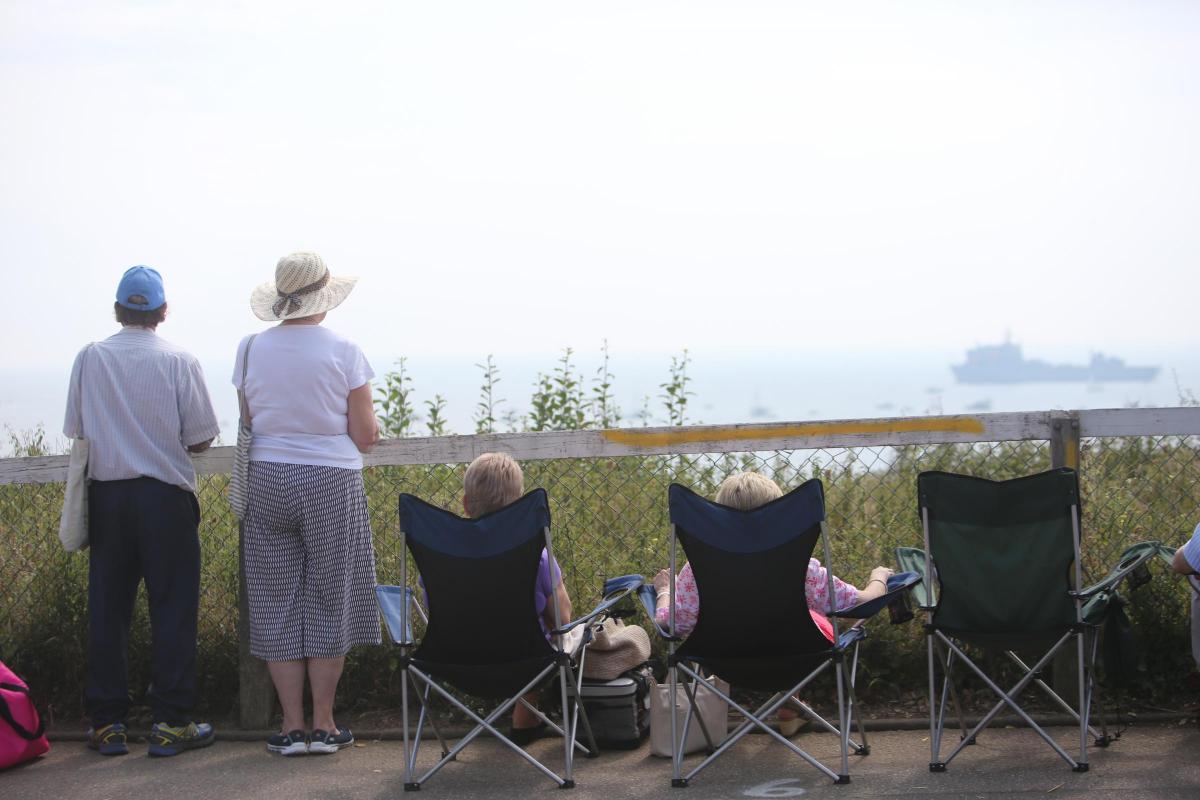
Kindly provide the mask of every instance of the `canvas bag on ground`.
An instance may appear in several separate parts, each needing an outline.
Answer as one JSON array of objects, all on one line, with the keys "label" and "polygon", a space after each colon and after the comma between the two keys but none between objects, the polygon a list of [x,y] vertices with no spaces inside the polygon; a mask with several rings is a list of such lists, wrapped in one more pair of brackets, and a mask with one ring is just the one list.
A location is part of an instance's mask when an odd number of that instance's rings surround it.
[{"label": "canvas bag on ground", "polygon": [[44,733],[44,726],[29,696],[27,685],[0,661],[0,770],[34,758],[48,751],[50,747]]},{"label": "canvas bag on ground", "polygon": [[245,515],[248,505],[248,485],[249,453],[252,437],[251,420],[245,394],[245,384],[250,350],[256,334],[248,338],[243,358],[241,386],[238,391],[240,413],[233,467],[231,473],[227,491],[227,498],[233,512],[238,519],[242,519]]},{"label": "canvas bag on ground", "polygon": [[[665,682],[651,686],[650,697],[650,738],[652,755],[672,757],[671,723],[669,707],[670,684]],[[696,705],[715,746],[719,746],[728,731],[728,705],[725,700],[702,685],[696,685]],[[707,747],[704,732],[694,714],[685,740],[684,753],[696,752]],[[681,680],[677,686],[677,701],[675,705],[678,727],[682,731],[690,703]],[[722,692],[728,694],[730,684],[718,678],[711,678],[710,682]]]},{"label": "canvas bag on ground", "polygon": [[[64,490],[64,502],[60,521],[59,538],[65,549],[70,552],[83,551],[88,545],[88,477],[89,441],[85,438],[77,438],[72,441]],[[82,409],[82,379],[84,366],[81,362],[79,384],[79,402]],[[84,361],[87,353],[92,348],[90,344],[85,352]]]}]

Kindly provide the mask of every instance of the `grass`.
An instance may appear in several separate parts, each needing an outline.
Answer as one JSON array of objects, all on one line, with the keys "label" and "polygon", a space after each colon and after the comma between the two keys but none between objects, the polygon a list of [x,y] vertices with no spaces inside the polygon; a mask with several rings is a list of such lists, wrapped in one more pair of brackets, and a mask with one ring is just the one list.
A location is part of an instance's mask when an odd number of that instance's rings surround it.
[{"label": "grass", "polygon": [[[921,543],[915,491],[919,471],[939,469],[1004,480],[1050,467],[1047,442],[1008,442],[802,452],[555,460],[525,463],[526,488],[545,487],[551,499],[555,551],[577,610],[597,601],[603,578],[632,573],[650,575],[668,564],[667,486],[678,481],[710,497],[728,473],[751,468],[770,475],[786,489],[815,476],[825,484],[835,574],[853,583],[863,581],[873,566],[893,564],[894,547]],[[64,554],[55,538],[63,491],[58,485],[0,485],[0,658],[29,680],[51,719],[75,720],[81,715],[86,638],[86,556]],[[1093,579],[1105,574],[1127,545],[1150,538],[1181,545],[1200,517],[1200,438],[1167,437],[1088,440],[1081,453],[1085,571]],[[500,371],[491,355],[478,366],[483,377],[474,423],[477,432],[558,430],[657,422],[687,424],[691,360],[686,350],[672,359],[658,398],[659,418],[653,421],[649,396],[638,411],[626,414],[612,401],[614,380],[605,343],[602,365],[590,379],[578,370],[569,347],[548,373],[539,373],[524,414],[499,396]],[[219,717],[230,714],[236,701],[238,548],[236,523],[224,501],[225,476],[205,476],[199,484],[203,565],[199,639],[202,711]],[[1144,648],[1144,668],[1131,690],[1131,697],[1169,701],[1193,667],[1189,653],[1187,587],[1156,565],[1154,581],[1134,594],[1130,612]],[[396,506],[399,493],[408,491],[445,508],[460,510],[463,465],[383,466],[364,471],[375,539],[378,581],[399,582],[400,560]],[[877,619],[864,646],[859,683],[864,703],[895,701],[924,691],[925,649],[919,623],[892,627]],[[395,705],[399,665],[393,649],[382,647],[353,650],[340,686],[339,707],[354,714],[377,711]],[[412,380],[402,358],[376,389],[382,428],[388,436],[446,433],[440,395],[424,402],[425,418],[417,412]],[[139,603],[130,644],[130,684],[138,694],[146,687],[149,634],[144,603]],[[41,431],[7,433],[15,455],[42,455],[54,447]]]},{"label": "grass", "polygon": [[[1016,477],[1048,467],[1047,446],[1039,442],[863,449],[823,452],[556,460],[526,463],[526,487],[546,487],[550,496],[556,552],[576,607],[582,611],[597,599],[603,578],[628,573],[651,574],[667,563],[669,529],[665,501],[667,485],[678,480],[710,496],[721,479],[734,469],[758,469],[789,487],[810,477],[820,477],[826,486],[835,573],[851,582],[862,581],[872,566],[892,563],[894,547],[920,543],[914,480],[921,469],[945,469],[996,478]],[[86,639],[86,556],[64,554],[55,539],[62,487],[54,485],[4,485],[0,491],[0,657],[29,680],[52,720],[77,720],[81,712]],[[1200,461],[1195,440],[1170,438],[1086,441],[1082,465],[1086,567],[1093,578],[1104,574],[1127,544],[1152,537],[1178,545],[1195,523]],[[201,481],[203,569],[200,621],[200,666],[203,712],[218,716],[232,712],[237,680],[237,530],[223,498],[224,476],[208,476]],[[1157,567],[1155,580],[1133,596],[1132,615],[1150,666],[1134,688],[1141,698],[1167,697],[1189,671],[1186,588]],[[400,492],[412,492],[446,508],[459,508],[462,464],[413,467],[380,467],[365,471],[381,583],[397,583],[401,571],[395,503]],[[864,646],[860,680],[864,703],[892,701],[923,689],[924,645],[919,623],[893,627],[880,618]],[[340,689],[340,707],[350,713],[388,708],[396,702],[398,667],[393,649],[382,647],[353,650]],[[131,687],[144,691],[149,637],[144,604],[139,604],[130,646]]]}]

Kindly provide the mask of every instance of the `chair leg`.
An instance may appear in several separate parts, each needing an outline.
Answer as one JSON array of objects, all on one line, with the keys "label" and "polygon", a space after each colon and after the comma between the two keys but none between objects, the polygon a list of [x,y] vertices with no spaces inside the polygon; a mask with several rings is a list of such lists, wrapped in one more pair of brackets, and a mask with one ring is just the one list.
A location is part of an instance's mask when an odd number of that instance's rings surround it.
[{"label": "chair leg", "polygon": [[[1091,630],[1090,635],[1091,645],[1088,666],[1088,687],[1091,698],[1091,706],[1095,708],[1099,716],[1101,733],[1092,744],[1098,747],[1107,747],[1116,737],[1110,737],[1107,726],[1107,718],[1103,701],[1103,694],[1095,677],[1095,668],[1099,639],[1099,630]],[[1093,735],[1096,732],[1092,728]]]},{"label": "chair leg", "polygon": [[576,670],[568,666],[568,673],[571,677],[574,688],[574,701],[572,721],[573,733],[577,745],[579,723],[582,722],[584,733],[588,743],[585,749],[585,757],[594,758],[599,756],[599,748],[594,736],[587,713],[586,708],[582,701],[582,669]]},{"label": "chair leg", "polygon": [[[958,718],[960,727],[960,740],[967,740],[967,730],[961,702],[957,687],[953,679],[953,655],[946,650],[943,675],[944,683],[942,698],[942,708],[944,713],[948,697]],[[975,737],[971,737],[967,744],[975,744]],[[941,656],[941,650],[939,650],[939,659]]]},{"label": "chair leg", "polygon": [[512,707],[526,693],[552,676],[555,666],[549,665],[513,696],[489,712],[485,718],[481,716],[428,676],[413,668],[409,669],[438,695],[477,725],[458,741],[446,756],[441,759],[418,779],[417,783],[424,783],[455,757],[482,733],[487,732],[496,737],[500,743],[559,785],[563,786],[564,780],[519,746],[495,727],[496,721]]},{"label": "chair leg", "polygon": [[[1079,712],[1055,692],[1054,689],[1039,678],[1032,682],[1054,702],[1077,721],[1081,718]],[[1006,651],[1011,660],[1023,670],[1029,671],[1028,665],[1015,653],[1011,651]],[[1088,731],[1098,738],[1102,735],[1089,725]]]},{"label": "chair leg", "polygon": [[775,710],[790,695],[799,691],[833,662],[825,661],[803,681],[785,692],[777,693],[774,699],[753,712],[741,705],[727,693],[721,691],[686,667],[679,667],[689,676],[700,681],[705,687],[726,701],[730,708],[742,716],[745,722],[726,736],[716,750],[697,765],[674,786],[686,786],[688,781],[699,773],[722,755],[754,727],[802,758],[808,763],[836,782],[840,782],[839,775],[766,724],[765,717]]},{"label": "chair leg", "polygon": [[402,667],[401,674],[402,694],[402,732],[404,756],[404,790],[413,791],[420,789],[420,782],[413,782],[413,766],[410,754],[408,699],[408,683],[409,677],[407,668]]},{"label": "chair leg", "polygon": [[[567,732],[566,723],[562,726],[552,720],[547,714],[537,707],[531,704],[521,697],[517,702],[524,707],[557,736],[563,737],[567,737]],[[581,744],[575,740],[574,747],[589,756],[589,751]]]},{"label": "chair leg", "polygon": [[929,693],[930,735],[930,745],[931,751],[929,767],[931,772],[944,772],[946,768],[945,764],[939,760],[940,748],[940,730],[937,724],[939,718],[939,710],[937,702],[933,631],[927,630],[926,634],[927,642],[927,658]]},{"label": "chair leg", "polygon": [[841,763],[841,770],[836,780],[838,784],[850,783],[848,754],[849,748],[849,720],[847,714],[845,687],[845,671],[846,667],[844,658],[839,658],[836,667],[837,699],[839,715],[839,726],[841,737],[840,747]]},{"label": "chair leg", "polygon": [[1085,652],[1084,632],[1076,632],[1079,695],[1080,751],[1080,756],[1073,770],[1077,772],[1086,772],[1088,768],[1088,741],[1090,709],[1090,700],[1087,689],[1087,676],[1085,672]]},{"label": "chair leg", "polygon": [[854,648],[854,653],[847,686],[848,692],[848,721],[856,722],[862,743],[856,743],[849,739],[849,743],[858,755],[869,755],[870,749],[865,728],[865,724],[861,713],[858,709],[855,690],[857,671],[858,651],[859,645],[856,641]]},{"label": "chair leg", "polygon": [[[987,726],[996,715],[1007,705],[1053,750],[1073,769],[1078,763],[1018,705],[1015,700],[1039,672],[1074,634],[1070,632],[1065,633],[1029,671],[1007,692],[998,685],[959,648],[941,632],[935,633],[945,646],[951,650],[967,667],[1002,699],[984,716],[968,734],[971,738]],[[968,740],[963,740],[945,759],[943,766],[953,759],[967,744]]]},{"label": "chair leg", "polygon": [[441,747],[441,753],[443,757],[448,754],[449,748],[436,723],[436,719],[429,705],[430,695],[430,690],[427,686],[423,694],[419,690],[414,678],[410,675],[414,691],[421,695],[421,704],[422,706],[421,717],[418,722],[418,731],[417,736],[420,737],[420,733],[423,721],[428,720],[430,726],[433,730],[436,737]]},{"label": "chair leg", "polygon": [[573,765],[575,730],[570,717],[568,706],[568,694],[567,690],[568,682],[567,668],[564,664],[559,667],[560,681],[561,706],[564,746],[564,776],[559,788],[564,789],[574,788],[575,784],[573,778]]},{"label": "chair leg", "polygon": [[683,684],[689,703],[689,707],[682,736],[686,740],[689,725],[692,718],[697,721],[706,740],[710,755],[715,749],[714,739],[708,730],[702,714],[694,713],[698,707],[696,700],[696,681],[688,682],[685,677]]},{"label": "chair leg", "polygon": [[669,667],[669,694],[666,704],[670,718],[670,724],[672,747],[672,788],[683,788],[687,786],[687,782],[681,778],[683,742],[679,736],[678,723],[676,711],[678,679],[677,672],[677,666],[673,665]]}]

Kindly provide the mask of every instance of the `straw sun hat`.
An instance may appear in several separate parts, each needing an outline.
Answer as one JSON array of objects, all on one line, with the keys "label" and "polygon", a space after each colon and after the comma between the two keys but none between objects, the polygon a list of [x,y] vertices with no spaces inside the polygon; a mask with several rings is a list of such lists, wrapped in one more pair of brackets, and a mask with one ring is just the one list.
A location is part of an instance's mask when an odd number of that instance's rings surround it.
[{"label": "straw sun hat", "polygon": [[332,277],[321,256],[311,252],[295,252],[278,260],[275,272],[275,281],[260,285],[253,290],[250,300],[252,310],[257,317],[265,321],[274,321],[312,316],[332,309],[344,301],[358,280],[353,277]]},{"label": "straw sun hat", "polygon": [[592,644],[588,647],[584,665],[584,677],[596,680],[613,680],[624,672],[641,664],[650,659],[651,647],[647,633],[640,626],[626,626],[618,619],[609,618],[604,622],[603,627],[597,630]]}]

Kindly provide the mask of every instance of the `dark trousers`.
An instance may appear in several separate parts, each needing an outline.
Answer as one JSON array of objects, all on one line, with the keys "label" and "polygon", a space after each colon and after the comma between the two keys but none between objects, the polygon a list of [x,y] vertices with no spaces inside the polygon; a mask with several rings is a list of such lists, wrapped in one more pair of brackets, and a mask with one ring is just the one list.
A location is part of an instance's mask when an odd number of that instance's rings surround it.
[{"label": "dark trousers", "polygon": [[127,480],[91,482],[89,492],[89,631],[86,702],[94,727],[124,720],[130,706],[127,666],[127,644],[139,583],[146,582],[152,636],[150,674],[151,683],[146,695],[156,722],[186,723],[196,699],[197,614],[200,571],[199,506],[194,493],[148,477]]}]

